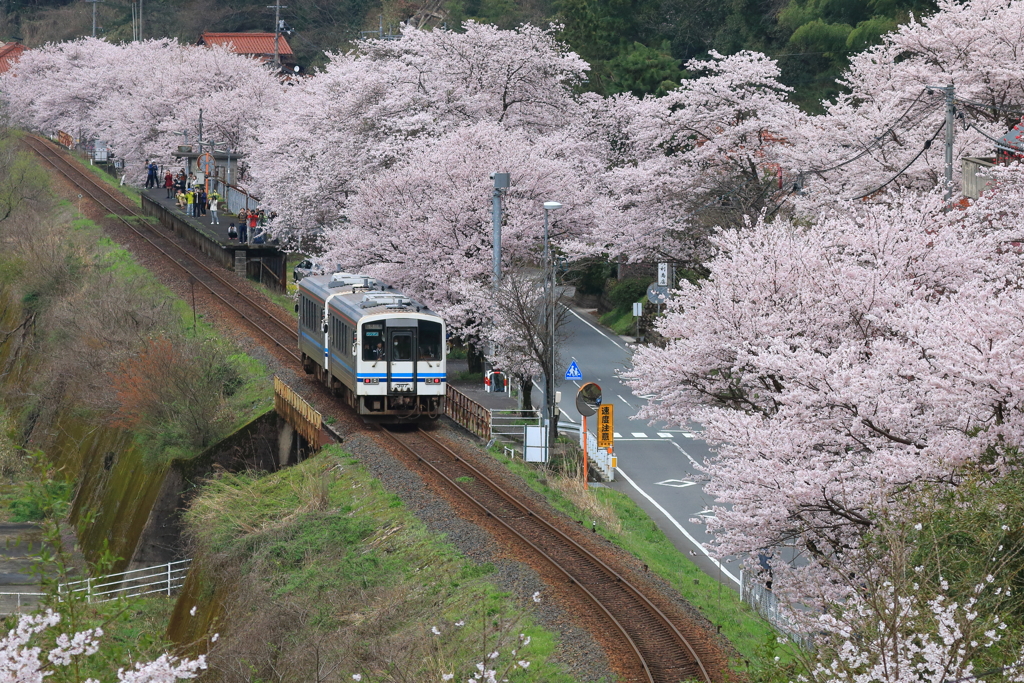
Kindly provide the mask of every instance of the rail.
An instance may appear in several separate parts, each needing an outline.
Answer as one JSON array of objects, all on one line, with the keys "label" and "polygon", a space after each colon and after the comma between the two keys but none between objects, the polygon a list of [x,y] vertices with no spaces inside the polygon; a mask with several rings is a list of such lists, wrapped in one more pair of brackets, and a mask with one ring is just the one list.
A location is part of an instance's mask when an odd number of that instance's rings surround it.
[{"label": "rail", "polygon": [[[92,578],[58,584],[57,589],[58,600],[62,602],[69,596],[82,597],[88,602],[105,602],[121,598],[158,594],[170,596],[176,590],[182,588],[192,560],[188,559]],[[0,592],[0,614],[20,613],[24,609],[37,607],[39,599],[49,594],[40,592]],[[8,603],[14,603],[14,612],[5,609]]]},{"label": "rail", "polygon": [[[674,682],[684,678],[709,682],[711,678],[693,647],[668,618],[642,593],[627,580],[589,551],[506,491],[501,486],[432,436],[421,431],[397,435],[385,429],[384,433],[418,461],[442,478],[471,503],[525,543],[580,590],[596,609],[608,619],[621,635],[623,644],[635,655],[644,673],[644,678],[651,683]],[[413,436],[421,437],[451,460],[442,463],[431,461],[421,447],[417,448],[406,442]],[[673,656],[664,649],[669,646],[667,638],[685,655],[693,671],[684,677],[672,664]],[[561,563],[550,554],[555,548],[543,540],[532,541],[524,535],[531,528],[542,537],[555,540],[555,545],[567,551],[568,564]],[[633,615],[628,628],[610,609],[615,609],[624,620],[623,600],[633,603],[644,616]],[[492,496],[498,501],[492,508],[470,490],[477,487],[484,498]],[[456,473],[465,471],[467,483]],[[454,468],[456,472],[444,472],[441,467]],[[618,605],[610,606],[605,604],[606,599]],[[590,580],[584,578],[590,570]],[[643,643],[645,653],[640,652]]]},{"label": "rail", "polygon": [[[253,326],[260,333],[298,363],[301,359],[294,349],[294,327],[291,321],[282,321],[270,310],[264,307],[212,268],[201,262],[196,255],[153,227],[143,220],[137,225],[124,216],[143,218],[134,206],[129,205],[126,198],[115,193],[63,155],[50,147],[52,143],[37,136],[30,135],[25,137],[26,143],[47,162],[139,236],[166,257],[176,266],[192,277],[213,296]],[[287,341],[275,337],[249,313],[244,312],[237,304],[247,306],[277,327]],[[174,257],[171,252],[176,252],[184,260],[202,271],[203,276]],[[204,278],[208,275],[215,282],[216,286]],[[155,240],[143,233],[144,228]],[[77,180],[67,169],[78,175]],[[156,243],[162,240],[163,246]]]}]

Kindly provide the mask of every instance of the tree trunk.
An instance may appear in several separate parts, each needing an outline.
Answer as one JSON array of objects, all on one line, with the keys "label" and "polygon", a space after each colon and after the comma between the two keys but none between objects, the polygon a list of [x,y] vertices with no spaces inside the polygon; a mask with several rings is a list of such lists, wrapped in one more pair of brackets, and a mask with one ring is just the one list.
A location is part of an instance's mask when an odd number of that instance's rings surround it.
[{"label": "tree trunk", "polygon": [[467,357],[468,371],[472,373],[484,373],[484,355],[472,341],[467,342]]},{"label": "tree trunk", "polygon": [[521,417],[527,417],[526,411],[530,411],[533,409],[532,398],[532,377],[525,377],[521,376],[516,378],[519,384],[518,389],[519,394],[518,399],[518,406],[521,412]]}]

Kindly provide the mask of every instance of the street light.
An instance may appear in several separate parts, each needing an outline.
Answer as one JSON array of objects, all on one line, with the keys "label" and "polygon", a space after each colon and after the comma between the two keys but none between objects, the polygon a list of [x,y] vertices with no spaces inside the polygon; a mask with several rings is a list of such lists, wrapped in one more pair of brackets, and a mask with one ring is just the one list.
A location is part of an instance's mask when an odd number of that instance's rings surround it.
[{"label": "street light", "polygon": [[549,201],[543,203],[544,213],[544,256],[545,278],[545,299],[547,319],[549,352],[550,356],[549,372],[547,374],[545,388],[548,425],[548,433],[547,437],[549,462],[551,452],[557,432],[557,418],[555,411],[554,375],[555,371],[554,328],[555,313],[554,302],[554,291],[555,281],[553,263],[551,256],[549,233],[549,213],[564,207],[560,202]]}]

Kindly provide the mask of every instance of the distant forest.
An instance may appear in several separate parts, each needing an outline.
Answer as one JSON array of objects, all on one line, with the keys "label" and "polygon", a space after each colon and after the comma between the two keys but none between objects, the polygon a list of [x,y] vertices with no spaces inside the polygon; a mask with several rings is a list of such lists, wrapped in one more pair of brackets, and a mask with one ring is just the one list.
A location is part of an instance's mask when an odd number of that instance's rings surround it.
[{"label": "distant forest", "polygon": [[[879,41],[880,37],[913,15],[919,16],[935,10],[932,0],[283,0],[282,17],[290,30],[287,38],[302,65],[314,69],[325,62],[322,52],[344,50],[365,31],[376,31],[382,22],[386,33],[414,15],[427,26],[443,25],[455,29],[471,18],[506,28],[526,22],[544,25],[552,20],[565,26],[561,37],[593,66],[589,87],[603,94],[631,91],[638,96],[663,93],[685,75],[685,61],[714,50],[727,54],[750,48],[778,58],[785,83],[796,89],[796,100],[812,111],[820,100],[838,93],[835,80],[853,53]],[[97,4],[98,34],[114,41],[132,40],[141,3],[144,37],[170,36],[193,43],[203,31],[273,31],[273,11],[265,0],[108,0]],[[79,0],[0,0],[0,39],[18,39],[30,46],[91,34],[92,4]]]}]

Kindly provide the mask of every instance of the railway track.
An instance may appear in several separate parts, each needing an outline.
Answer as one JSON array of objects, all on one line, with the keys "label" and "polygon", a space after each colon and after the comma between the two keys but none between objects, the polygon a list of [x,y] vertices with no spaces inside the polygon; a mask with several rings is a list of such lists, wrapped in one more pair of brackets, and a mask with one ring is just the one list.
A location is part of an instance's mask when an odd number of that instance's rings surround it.
[{"label": "railway track", "polygon": [[[399,433],[382,430],[383,434],[537,553],[539,557],[576,586],[621,636],[621,642],[632,653],[645,683],[711,682],[711,678],[690,643],[674,624],[639,590],[593,554],[510,495],[497,484],[450,449],[422,431]],[[231,282],[233,276],[223,273],[221,267],[208,265],[166,233],[150,225],[135,205],[68,159],[47,140],[27,135],[24,142],[51,166],[236,313],[299,365],[302,358],[295,352],[295,322],[286,321]],[[138,219],[138,226],[129,219]]]},{"label": "railway track", "polygon": [[711,683],[711,678],[691,644],[669,619],[640,591],[619,574],[567,535],[546,521],[449,448],[421,430],[397,433],[384,429],[383,434],[439,476],[487,515],[518,537],[580,589],[597,610],[622,634],[622,640],[632,651],[648,683],[674,683],[693,680]]},{"label": "railway track", "polygon": [[[219,267],[207,264],[190,249],[179,244],[174,238],[150,224],[147,219],[131,201],[88,173],[80,169],[49,141],[33,135],[25,135],[24,142],[46,162],[179,268],[216,298],[250,324],[252,328],[301,365],[301,358],[296,352],[296,323],[292,320],[282,320],[271,308],[262,304],[232,281],[235,277]],[[128,219],[137,219],[137,223]]]}]

